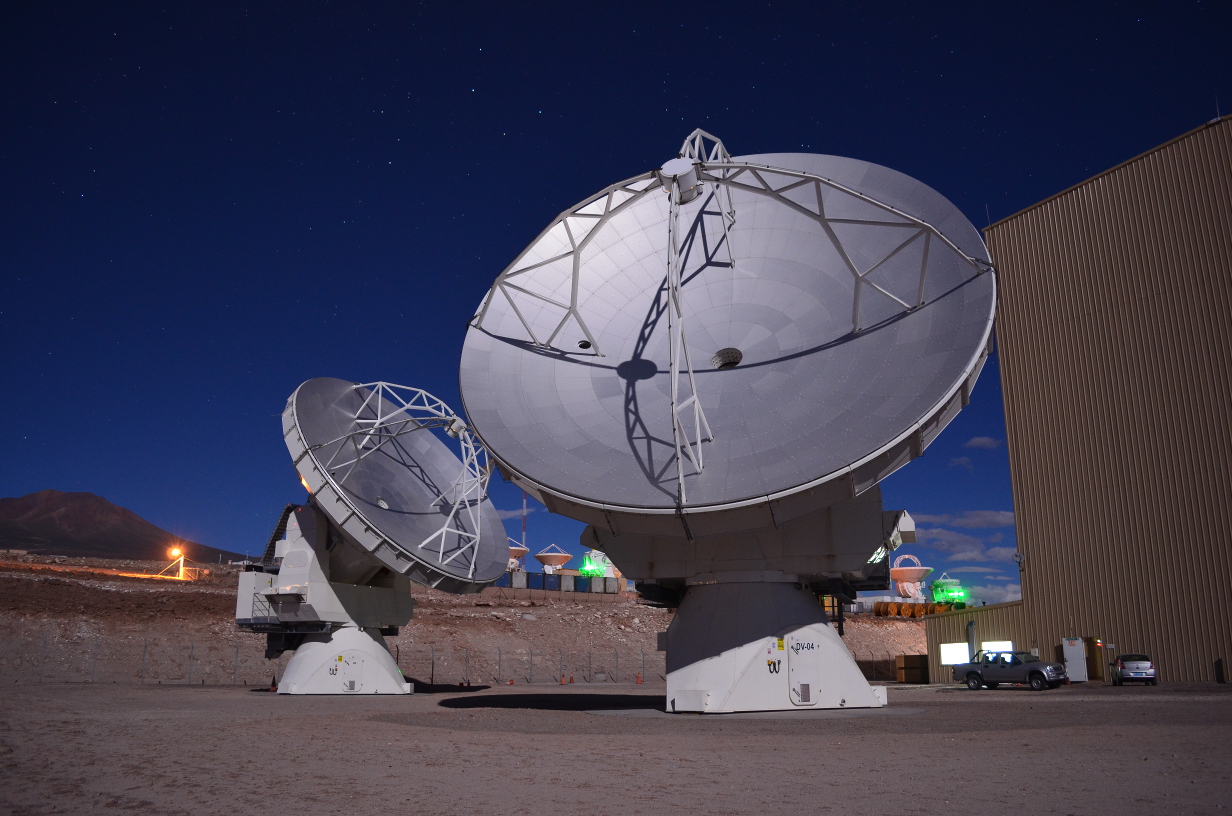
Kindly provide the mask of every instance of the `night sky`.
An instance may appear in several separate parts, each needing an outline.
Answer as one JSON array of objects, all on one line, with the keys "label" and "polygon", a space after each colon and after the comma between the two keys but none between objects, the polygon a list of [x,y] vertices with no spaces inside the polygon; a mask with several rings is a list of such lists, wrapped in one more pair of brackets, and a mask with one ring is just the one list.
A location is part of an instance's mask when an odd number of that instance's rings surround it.
[{"label": "night sky", "polygon": [[[1201,124],[1232,107],[1232,6],[1226,3],[884,4],[844,12],[825,3],[438,5],[210,2],[205,4],[6,4],[0,20],[0,203],[0,497],[47,489],[95,492],[188,539],[234,551],[259,551],[285,502],[304,499],[282,440],[279,415],[293,388],[312,376],[391,381],[422,387],[459,408],[457,368],[465,326],[494,277],[559,211],[616,181],[662,164],[696,126],[718,135],[733,154],[802,151],[848,156],[887,165],[935,187],[981,228]],[[969,583],[989,602],[1017,596],[1011,492],[999,380],[994,357],[966,409],[926,454],[884,483],[886,508],[906,507],[921,521],[923,545],[908,550]],[[533,551],[553,542],[575,551],[580,525],[539,508],[528,517]],[[495,483],[491,495],[502,511],[519,507],[521,492]]]}]

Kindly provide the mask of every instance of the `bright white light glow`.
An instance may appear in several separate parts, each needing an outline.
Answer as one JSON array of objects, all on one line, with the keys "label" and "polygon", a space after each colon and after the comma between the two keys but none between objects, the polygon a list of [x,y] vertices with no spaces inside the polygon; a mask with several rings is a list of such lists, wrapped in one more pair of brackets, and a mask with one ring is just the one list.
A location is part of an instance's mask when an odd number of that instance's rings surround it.
[{"label": "bright white light glow", "polygon": [[982,650],[986,652],[994,652],[1013,651],[1013,645],[1012,641],[988,641],[981,644]]},{"label": "bright white light glow", "polygon": [[964,664],[969,662],[970,656],[968,650],[968,644],[965,642],[947,643],[940,644],[940,662],[942,666]]}]

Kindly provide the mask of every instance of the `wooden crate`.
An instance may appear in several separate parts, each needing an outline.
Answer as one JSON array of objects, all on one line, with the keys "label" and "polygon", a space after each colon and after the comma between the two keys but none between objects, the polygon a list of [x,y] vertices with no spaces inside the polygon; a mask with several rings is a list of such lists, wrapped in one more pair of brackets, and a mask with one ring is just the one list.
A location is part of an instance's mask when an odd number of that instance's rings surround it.
[{"label": "wooden crate", "polygon": [[896,677],[898,682],[903,683],[924,684],[929,682],[928,671],[928,655],[897,655],[896,660]]},{"label": "wooden crate", "polygon": [[896,678],[898,683],[913,684],[925,684],[929,683],[927,667],[923,668],[900,668],[896,670]]}]

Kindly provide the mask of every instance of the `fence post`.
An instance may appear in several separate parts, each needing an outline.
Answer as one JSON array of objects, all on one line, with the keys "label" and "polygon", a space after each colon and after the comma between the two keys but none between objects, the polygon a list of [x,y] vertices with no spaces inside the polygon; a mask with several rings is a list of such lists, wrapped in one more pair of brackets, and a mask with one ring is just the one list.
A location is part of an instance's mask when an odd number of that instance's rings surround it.
[{"label": "fence post", "polygon": [[430,645],[431,655],[430,680],[430,685],[435,685],[435,656],[434,645]]},{"label": "fence post", "polygon": [[233,685],[237,685],[238,671],[238,666],[239,646],[237,643],[234,648],[233,678]]},{"label": "fence post", "polygon": [[192,674],[193,662],[195,651],[195,642],[190,640],[190,653],[188,659],[188,664],[187,683],[191,685],[192,681]]},{"label": "fence post", "polygon": [[47,642],[47,635],[44,635],[40,656],[40,663],[39,682],[44,683],[44,672],[46,656]]},{"label": "fence post", "polygon": [[533,684],[533,645],[529,651],[529,663],[528,684]]},{"label": "fence post", "polygon": [[558,648],[559,658],[559,672],[560,680],[561,684],[564,684],[563,657],[563,650]]},{"label": "fence post", "polygon": [[498,647],[498,672],[496,678],[498,685],[502,679],[502,652],[500,647]]},{"label": "fence post", "polygon": [[615,674],[613,680],[614,683],[619,683],[619,654],[618,650],[614,650],[615,658]]},{"label": "fence post", "polygon": [[469,647],[464,650],[464,680],[467,686],[470,687],[469,674]]},{"label": "fence post", "polygon": [[640,681],[644,683],[645,681],[645,652],[644,648],[641,652],[641,672],[639,676]]},{"label": "fence post", "polygon": [[587,683],[593,683],[593,674],[592,653],[588,651],[588,670]]}]

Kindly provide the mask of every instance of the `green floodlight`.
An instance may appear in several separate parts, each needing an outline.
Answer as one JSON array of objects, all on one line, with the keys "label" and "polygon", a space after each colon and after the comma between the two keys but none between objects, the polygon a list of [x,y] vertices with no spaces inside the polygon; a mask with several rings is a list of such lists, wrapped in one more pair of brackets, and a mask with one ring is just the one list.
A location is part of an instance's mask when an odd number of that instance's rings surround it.
[{"label": "green floodlight", "polygon": [[604,576],[606,572],[606,564],[602,563],[599,559],[593,558],[591,553],[587,553],[583,558],[582,564],[579,571],[581,575],[585,576],[594,577]]},{"label": "green floodlight", "polygon": [[943,573],[941,577],[932,582],[931,587],[934,603],[954,604],[965,603],[967,599],[966,592],[958,579],[954,579]]}]

